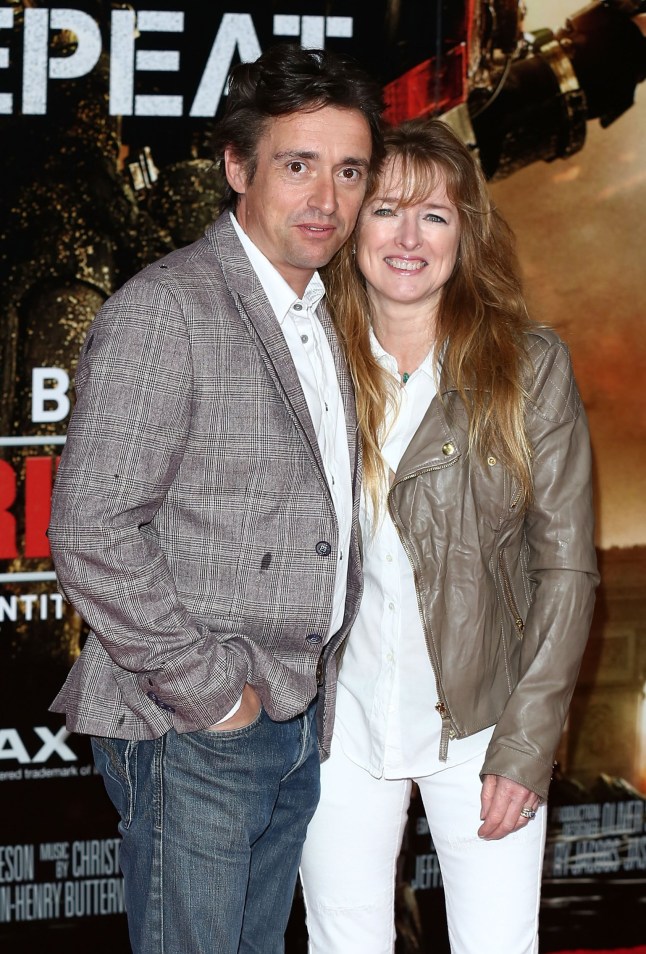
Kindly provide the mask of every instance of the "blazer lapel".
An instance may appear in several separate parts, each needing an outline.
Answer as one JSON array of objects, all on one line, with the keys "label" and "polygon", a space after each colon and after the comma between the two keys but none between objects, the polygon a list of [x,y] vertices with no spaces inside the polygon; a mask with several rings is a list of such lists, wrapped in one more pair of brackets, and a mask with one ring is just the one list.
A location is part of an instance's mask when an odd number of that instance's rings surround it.
[{"label": "blazer lapel", "polygon": [[255,295],[239,298],[241,315],[258,344],[265,365],[277,388],[295,419],[309,450],[323,475],[324,469],[316,435],[297,371],[279,323],[270,307],[261,286]]},{"label": "blazer lapel", "polygon": [[[237,302],[240,315],[258,346],[262,359],[280,394],[293,417],[307,449],[317,466],[329,495],[325,473],[316,435],[307,404],[293,360],[279,323],[273,312],[262,287],[239,241],[226,212],[207,231],[207,239],[215,245],[224,275],[234,298]],[[350,458],[353,478],[356,474],[357,452],[357,426],[354,393],[351,380],[334,327],[326,308],[322,302],[317,313],[330,344],[343,401]]]},{"label": "blazer lapel", "polygon": [[257,345],[259,353],[267,370],[296,425],[307,451],[315,463],[321,476],[326,492],[330,496],[318,442],[307,404],[293,360],[279,323],[268,301],[261,284],[246,255],[231,224],[229,216],[226,212],[206,231],[206,237],[215,247],[218,259],[240,316]]}]

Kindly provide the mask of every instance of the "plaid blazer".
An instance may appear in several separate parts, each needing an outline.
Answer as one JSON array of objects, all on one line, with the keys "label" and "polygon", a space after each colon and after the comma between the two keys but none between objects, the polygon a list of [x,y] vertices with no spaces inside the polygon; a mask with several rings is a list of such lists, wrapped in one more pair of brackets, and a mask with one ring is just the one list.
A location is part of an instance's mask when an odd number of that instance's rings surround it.
[{"label": "plaid blazer", "polygon": [[227,714],[248,681],[255,687],[269,716],[282,721],[302,712],[319,692],[319,735],[323,755],[327,754],[332,727],[337,652],[357,612],[361,589],[357,521],[360,469],[357,426],[351,381],[329,317],[322,306],[318,314],[330,341],[344,402],[353,479],[354,515],[345,616],[341,629],[323,646],[330,625],[338,538],[336,518],[308,408],[289,350],[262,288],[225,213],[197,242],[144,269],[106,302],[90,328],[76,372],[77,399],[54,488],[49,536],[60,588],[92,630],[51,710],[65,713],[70,730],[129,739],[155,738],[173,727],[180,733],[209,726]]}]

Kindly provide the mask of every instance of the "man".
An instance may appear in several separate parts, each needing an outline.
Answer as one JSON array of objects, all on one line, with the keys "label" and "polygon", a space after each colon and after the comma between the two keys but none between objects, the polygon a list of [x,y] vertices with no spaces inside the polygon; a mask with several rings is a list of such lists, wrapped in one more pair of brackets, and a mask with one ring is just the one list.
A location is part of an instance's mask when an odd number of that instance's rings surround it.
[{"label": "man", "polygon": [[92,734],[95,759],[121,817],[122,859],[131,942],[135,954],[280,952],[304,836],[318,797],[317,731],[323,757],[330,742],[337,652],[355,616],[361,588],[356,527],[359,468],[351,382],[322,300],[323,288],[315,270],[329,260],[353,229],[371,169],[379,156],[380,91],[356,67],[325,52],[282,47],[233,70],[227,108],[217,135],[231,204],[201,240],[149,267],[124,286],[99,312],[84,346],[76,376],[77,399],[53,497],[50,541],[61,588],[93,630],[53,708],[66,714],[69,729]]}]

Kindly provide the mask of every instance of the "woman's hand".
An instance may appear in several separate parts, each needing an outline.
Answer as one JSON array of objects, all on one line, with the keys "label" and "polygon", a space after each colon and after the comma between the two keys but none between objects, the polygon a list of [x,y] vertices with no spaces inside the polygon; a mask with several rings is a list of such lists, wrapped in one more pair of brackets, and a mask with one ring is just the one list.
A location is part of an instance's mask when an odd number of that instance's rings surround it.
[{"label": "woman's hand", "polygon": [[483,782],[481,797],[481,819],[483,823],[478,831],[478,836],[486,840],[500,839],[532,822],[533,818],[520,814],[524,810],[536,812],[541,802],[540,797],[526,787],[502,776],[486,775]]}]

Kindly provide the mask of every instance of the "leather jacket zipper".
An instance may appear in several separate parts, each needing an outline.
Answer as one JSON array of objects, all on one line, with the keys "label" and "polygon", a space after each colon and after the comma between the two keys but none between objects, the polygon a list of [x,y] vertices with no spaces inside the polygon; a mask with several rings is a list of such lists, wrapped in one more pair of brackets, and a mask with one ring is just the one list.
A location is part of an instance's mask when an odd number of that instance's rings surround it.
[{"label": "leather jacket zipper", "polygon": [[522,638],[524,630],[524,622],[518,610],[504,558],[504,550],[499,553],[499,571],[508,608],[512,614],[519,638]]},{"label": "leather jacket zipper", "polygon": [[521,492],[522,492],[520,487],[518,487],[515,492],[510,503],[509,508],[510,510],[514,510],[516,508],[521,497]]},{"label": "leather jacket zipper", "polygon": [[442,725],[440,741],[439,757],[440,761],[447,761],[448,755],[448,748],[449,740],[453,737],[451,720],[444,702],[438,701],[435,706],[436,711],[439,713],[442,719]]},{"label": "leather jacket zipper", "polygon": [[[454,737],[454,730],[448,707],[442,696],[438,674],[438,668],[435,663],[432,648],[432,636],[420,597],[419,574],[411,552],[397,522],[392,504],[391,493],[396,485],[394,482],[388,493],[388,506],[392,520],[412,569],[420,618],[424,628],[426,648],[434,675],[438,700],[435,707],[442,720],[439,753],[439,761],[447,761],[449,740]],[[396,483],[401,483],[426,473],[451,467],[459,458],[459,454],[452,461],[418,471],[403,478]]]}]

